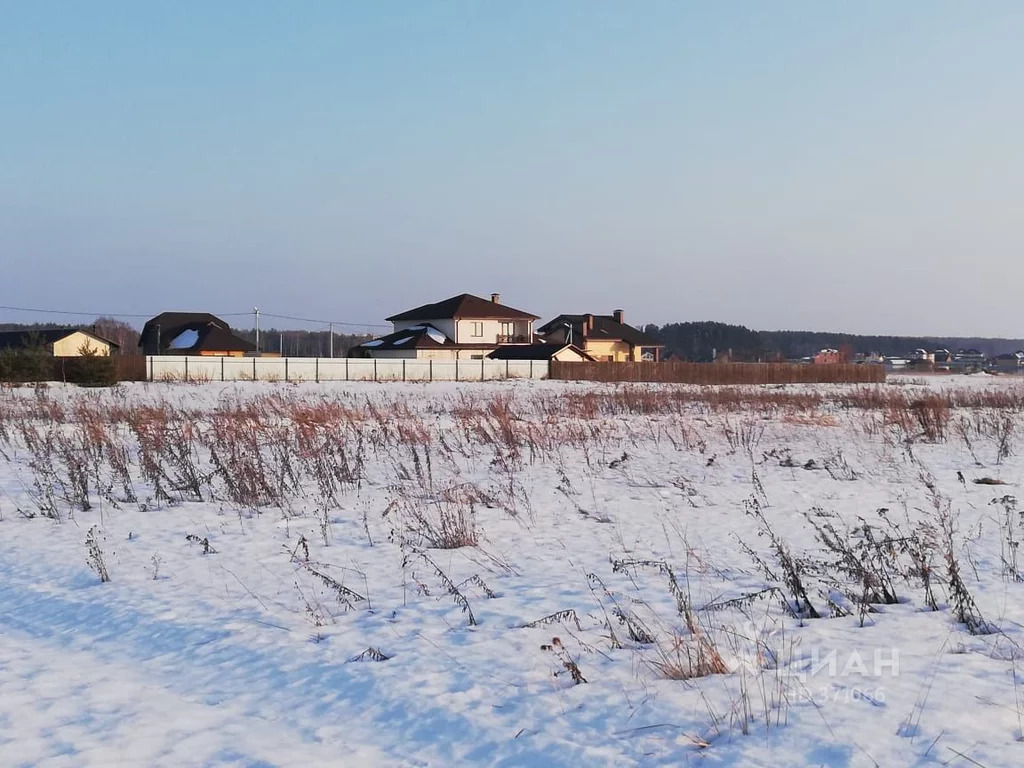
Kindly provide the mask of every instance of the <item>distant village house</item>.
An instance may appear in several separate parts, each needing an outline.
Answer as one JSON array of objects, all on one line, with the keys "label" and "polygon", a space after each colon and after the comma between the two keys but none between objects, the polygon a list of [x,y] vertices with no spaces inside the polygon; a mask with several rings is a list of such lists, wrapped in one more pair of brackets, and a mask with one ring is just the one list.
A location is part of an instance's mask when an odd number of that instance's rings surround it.
[{"label": "distant village house", "polygon": [[663,344],[647,334],[625,323],[623,310],[616,310],[610,315],[579,314],[575,315],[566,314],[560,315],[537,329],[546,343],[575,345],[594,360],[616,362],[659,361]]},{"label": "distant village house", "polygon": [[235,357],[250,355],[256,352],[255,344],[236,336],[225,321],[209,313],[175,312],[165,312],[147,321],[140,336],[139,345],[144,355],[189,355]]},{"label": "distant village house", "polygon": [[0,332],[0,349],[18,351],[41,350],[55,357],[106,356],[116,353],[121,349],[116,342],[103,338],[88,328],[65,328],[27,331],[23,330],[5,331]]},{"label": "distant village house", "polygon": [[502,304],[498,293],[494,293],[489,300],[469,294],[461,294],[435,303],[423,305],[386,318],[393,326],[393,333],[365,342],[350,349],[349,356],[356,357],[452,360],[459,359],[483,359],[504,345],[531,345],[534,341],[534,322],[538,319],[536,315]]}]

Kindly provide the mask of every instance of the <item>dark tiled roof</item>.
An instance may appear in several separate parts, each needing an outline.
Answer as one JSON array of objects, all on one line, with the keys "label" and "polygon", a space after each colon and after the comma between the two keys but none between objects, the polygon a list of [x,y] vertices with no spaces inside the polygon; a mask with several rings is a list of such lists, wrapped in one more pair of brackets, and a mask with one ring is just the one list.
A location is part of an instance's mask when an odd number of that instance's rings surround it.
[{"label": "dark tiled roof", "polygon": [[469,294],[461,294],[439,302],[425,305],[386,318],[388,322],[466,318],[491,319],[520,319],[524,320],[537,319],[538,316],[492,301]]},{"label": "dark tiled roof", "polygon": [[[593,329],[587,332],[586,337],[606,341],[620,340],[634,346],[647,347],[660,347],[664,346],[654,338],[627,324],[616,322],[613,316],[605,315],[593,315],[594,322]],[[583,343],[584,335],[582,330],[587,316],[579,314],[575,315],[562,314],[537,329],[540,333],[547,334],[562,328],[568,323],[572,328],[572,338],[574,343]]]},{"label": "dark tiled roof", "polygon": [[456,346],[453,341],[440,331],[428,324],[423,325],[400,331],[357,345],[353,350],[375,351],[380,350],[394,350],[418,348],[431,348],[452,347]]},{"label": "dark tiled roof", "polygon": [[170,340],[178,336],[182,331],[190,329],[197,329],[201,326],[213,325],[229,331],[230,325],[218,317],[209,313],[199,312],[164,312],[147,321],[142,331],[139,341],[139,346],[150,348],[155,351],[158,328],[161,348],[163,352]]},{"label": "dark tiled roof", "polygon": [[0,349],[12,348],[17,349],[24,349],[36,344],[45,346],[59,341],[77,332],[81,332],[107,344],[116,349],[121,348],[117,343],[99,336],[89,329],[74,327],[70,328],[35,330],[16,330],[0,332]]},{"label": "dark tiled roof", "polygon": [[570,348],[587,360],[593,360],[585,352],[574,345],[562,344],[542,344],[503,345],[487,356],[491,359],[504,360],[550,360],[559,352],[566,348]]},{"label": "dark tiled roof", "polygon": [[[181,355],[196,354],[203,352],[256,352],[256,345],[237,336],[229,330],[215,325],[196,323],[190,323],[176,329],[176,333],[169,337],[162,334],[163,353],[168,354]],[[194,331],[198,334],[196,343],[189,347],[169,348],[175,338],[189,331]]]}]

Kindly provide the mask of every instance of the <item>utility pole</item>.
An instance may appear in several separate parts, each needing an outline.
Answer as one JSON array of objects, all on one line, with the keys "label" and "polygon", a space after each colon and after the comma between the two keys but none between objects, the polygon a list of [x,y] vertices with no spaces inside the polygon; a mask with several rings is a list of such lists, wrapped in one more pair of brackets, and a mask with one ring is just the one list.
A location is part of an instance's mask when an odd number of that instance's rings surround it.
[{"label": "utility pole", "polygon": [[329,323],[329,357],[332,358],[334,357],[334,340],[333,323]]},{"label": "utility pole", "polygon": [[254,307],[255,321],[255,340],[256,350],[257,354],[260,350],[259,329],[259,309],[256,307]]}]

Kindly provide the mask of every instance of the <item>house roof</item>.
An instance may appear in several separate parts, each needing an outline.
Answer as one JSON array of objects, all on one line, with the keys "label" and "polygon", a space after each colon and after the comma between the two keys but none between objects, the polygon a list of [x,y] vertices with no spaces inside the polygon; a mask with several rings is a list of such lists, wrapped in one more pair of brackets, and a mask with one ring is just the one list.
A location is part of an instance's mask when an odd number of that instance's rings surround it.
[{"label": "house roof", "polygon": [[424,323],[420,325],[359,344],[352,349],[380,350],[422,348],[436,348],[457,346],[452,340],[432,325]]},{"label": "house roof", "polygon": [[556,344],[536,343],[534,344],[516,344],[499,346],[495,351],[488,355],[489,359],[504,360],[550,360],[558,353],[567,348],[574,351],[586,360],[593,360],[593,358],[575,345],[565,344]]},{"label": "house roof", "polygon": [[[593,315],[593,328],[587,332],[586,338],[611,341],[621,340],[634,346],[649,347],[663,347],[664,345],[649,335],[629,325],[617,322],[612,315]],[[578,314],[562,314],[537,329],[540,333],[547,334],[560,329],[568,323],[572,328],[572,339],[579,342],[584,338],[583,327],[588,315]]]},{"label": "house roof", "polygon": [[159,338],[159,347],[156,351],[161,354],[168,353],[185,355],[203,352],[256,352],[256,345],[240,337],[231,331],[229,324],[217,316],[203,312],[180,312],[172,311],[159,314],[146,322],[138,344],[143,347],[156,348]]},{"label": "house roof", "polygon": [[[186,355],[204,352],[256,352],[255,344],[239,337],[229,330],[212,324],[191,323],[183,327],[179,326],[171,337],[162,334],[161,342],[162,346],[161,352]],[[180,345],[175,345],[175,341],[180,341]]]},{"label": "house roof", "polygon": [[424,321],[444,319],[459,319],[463,318],[529,320],[538,318],[538,316],[489,300],[469,294],[461,294],[442,301],[421,306],[386,318],[387,322],[402,321]]},{"label": "house roof", "polygon": [[115,342],[100,336],[87,328],[72,327],[68,328],[33,330],[22,330],[0,331],[0,349],[12,348],[17,349],[27,348],[37,343],[44,345],[49,345],[62,340],[77,332],[85,334],[114,348],[119,349],[120,345]]},{"label": "house roof", "polygon": [[139,341],[140,346],[147,344],[156,333],[158,326],[162,346],[165,340],[175,337],[180,330],[201,325],[213,325],[230,331],[230,325],[217,316],[203,312],[184,312],[172,311],[161,313],[147,321],[144,326]]}]

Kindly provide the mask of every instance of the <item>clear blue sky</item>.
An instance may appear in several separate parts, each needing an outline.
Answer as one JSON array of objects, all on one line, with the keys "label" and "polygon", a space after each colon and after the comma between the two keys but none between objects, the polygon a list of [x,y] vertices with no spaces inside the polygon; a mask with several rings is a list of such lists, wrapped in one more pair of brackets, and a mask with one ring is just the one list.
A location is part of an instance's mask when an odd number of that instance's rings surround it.
[{"label": "clear blue sky", "polygon": [[[463,292],[501,292],[508,303],[543,315],[624,308],[628,320],[656,322],[713,319],[753,326],[862,332],[1024,335],[1024,2],[486,2],[61,2],[0,0],[0,305],[147,313],[183,308],[227,313],[249,309],[369,323],[411,306]],[[0,321],[44,319],[0,310]]]}]

